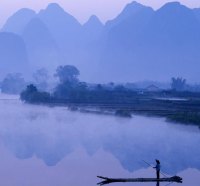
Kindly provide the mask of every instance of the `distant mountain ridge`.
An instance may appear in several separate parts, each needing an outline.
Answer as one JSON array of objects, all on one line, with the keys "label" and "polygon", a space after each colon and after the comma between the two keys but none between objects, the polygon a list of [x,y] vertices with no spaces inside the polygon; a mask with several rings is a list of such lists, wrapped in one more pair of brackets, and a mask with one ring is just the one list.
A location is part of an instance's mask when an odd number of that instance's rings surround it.
[{"label": "distant mountain ridge", "polygon": [[143,11],[148,9],[148,10],[153,12],[153,9],[150,7],[148,7],[136,2],[137,1],[133,1],[132,3],[127,4],[123,10],[117,17],[112,20],[106,22],[106,27],[111,27],[116,26],[121,23],[126,22],[126,21],[131,19],[131,18],[135,17]]},{"label": "distant mountain ridge", "polygon": [[1,31],[6,32],[13,32],[13,33],[21,35],[25,27],[30,21],[30,20],[36,16],[36,15],[35,11],[34,11],[30,9],[25,8],[21,9],[15,13],[9,18],[8,19],[7,21],[1,30]]},{"label": "distant mountain ridge", "polygon": [[[98,18],[98,17],[94,15],[93,14],[83,26],[83,29],[86,35],[91,38],[96,39],[99,37],[100,37],[100,35],[102,32],[104,28],[104,26]],[[89,39],[88,37],[87,39]]]},{"label": "distant mountain ridge", "polygon": [[57,65],[70,64],[77,66],[81,72],[81,78],[87,81],[93,82],[106,81],[116,81],[120,82],[129,81],[139,81],[144,79],[165,81],[174,76],[181,76],[193,81],[197,81],[200,77],[198,70],[200,66],[200,9],[191,9],[177,2],[168,3],[156,11],[148,7],[134,1],[127,5],[121,13],[115,18],[109,21],[104,25],[95,15],[91,16],[85,24],[81,25],[73,16],[69,14],[56,3],[49,4],[46,9],[42,10],[37,14],[33,11],[29,9],[22,9],[11,16],[2,28],[1,32],[9,32],[17,34],[20,39],[24,42],[25,46],[28,64],[34,69],[39,68],[39,66],[49,68],[53,71]]},{"label": "distant mountain ridge", "polygon": [[23,38],[26,45],[27,51],[28,53],[30,66],[33,68],[49,67],[49,69],[51,72],[61,63],[59,50],[56,44],[56,43],[47,27],[40,19],[36,17],[31,20],[26,26],[22,35],[22,39]]},{"label": "distant mountain ridge", "polygon": [[[17,72],[26,73],[24,74],[28,73],[28,57],[26,47],[24,42],[22,38],[17,35],[13,33],[4,32],[0,33],[0,73],[1,77],[5,76],[7,72],[12,73]],[[26,70],[26,72],[23,71],[24,67]]]}]

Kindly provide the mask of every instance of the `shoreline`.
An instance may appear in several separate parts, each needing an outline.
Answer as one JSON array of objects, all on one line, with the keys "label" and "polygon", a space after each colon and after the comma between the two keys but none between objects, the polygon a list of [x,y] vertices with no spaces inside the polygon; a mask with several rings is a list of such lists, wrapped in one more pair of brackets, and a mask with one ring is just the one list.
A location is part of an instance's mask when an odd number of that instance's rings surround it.
[{"label": "shoreline", "polygon": [[69,109],[67,110],[74,111],[78,111],[82,113],[87,113],[103,115],[110,115],[118,117],[126,118],[130,118],[134,115],[149,117],[156,117],[163,118],[168,122],[180,124],[185,125],[189,125],[196,126],[200,128],[200,112],[198,111],[190,111],[186,109],[182,110],[177,110],[174,108],[169,109],[168,107],[160,109],[143,109],[139,108],[136,106],[132,107],[129,103],[128,105],[124,104],[104,104],[74,103],[57,103],[53,102],[55,103],[27,103],[25,104],[36,105],[41,105],[51,107],[65,107]]}]

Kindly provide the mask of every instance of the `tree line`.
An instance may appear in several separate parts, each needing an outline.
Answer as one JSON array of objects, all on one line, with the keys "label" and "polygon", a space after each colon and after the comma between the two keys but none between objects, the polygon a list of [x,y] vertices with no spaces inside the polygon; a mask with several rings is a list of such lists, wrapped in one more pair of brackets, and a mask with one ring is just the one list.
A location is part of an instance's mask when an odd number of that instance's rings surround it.
[{"label": "tree line", "polygon": [[[74,66],[70,65],[63,66],[59,66],[56,71],[54,75],[59,81],[51,93],[45,91],[41,91],[37,86],[33,84],[29,84],[26,88],[21,94],[21,100],[32,103],[41,102],[80,103],[116,103],[114,104],[124,103],[126,104],[135,102],[142,97],[163,96],[191,96],[191,92],[187,91],[188,86],[185,79],[180,77],[174,78],[171,79],[171,90],[161,90],[157,92],[139,91],[135,89],[130,89],[123,85],[116,84],[112,83],[106,85],[100,84],[95,84],[91,85],[85,82],[80,81],[79,78],[80,73],[78,69]],[[45,80],[48,76],[42,71],[38,71],[35,76],[38,82],[45,84]],[[194,96],[200,96],[198,93]]]}]

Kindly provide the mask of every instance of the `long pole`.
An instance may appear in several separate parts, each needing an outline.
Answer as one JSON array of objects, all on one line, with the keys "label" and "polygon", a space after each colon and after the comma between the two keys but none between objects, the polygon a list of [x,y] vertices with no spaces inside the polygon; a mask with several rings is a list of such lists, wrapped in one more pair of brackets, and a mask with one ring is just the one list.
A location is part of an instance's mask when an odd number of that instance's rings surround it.
[{"label": "long pole", "polygon": [[[154,167],[150,164],[144,160],[141,160],[144,162],[148,165],[154,169]],[[165,177],[167,177],[165,174],[160,171],[161,174]]]}]

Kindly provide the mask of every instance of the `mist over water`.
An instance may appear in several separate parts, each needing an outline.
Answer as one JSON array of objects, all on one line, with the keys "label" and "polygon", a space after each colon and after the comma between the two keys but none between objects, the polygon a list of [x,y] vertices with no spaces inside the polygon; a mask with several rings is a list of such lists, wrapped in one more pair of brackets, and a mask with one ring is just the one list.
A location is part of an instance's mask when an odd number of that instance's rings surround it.
[{"label": "mist over water", "polygon": [[[136,176],[141,177],[149,176],[154,177],[155,172],[145,164],[142,160],[153,163],[155,158],[160,159],[162,164],[162,170],[169,175],[182,174],[190,174],[187,172],[192,172],[192,176],[199,175],[200,165],[200,152],[199,148],[200,138],[200,132],[198,128],[180,125],[166,122],[161,118],[148,118],[139,116],[135,116],[131,119],[127,119],[110,116],[99,115],[68,111],[66,107],[52,107],[33,105],[28,105],[21,102],[13,97],[7,97],[3,95],[0,100],[0,148],[2,153],[0,156],[0,163],[3,162],[4,172],[12,167],[16,167],[16,171],[12,170],[10,174],[13,178],[13,182],[8,182],[3,179],[7,186],[14,183],[22,185],[26,183],[30,185],[51,185],[68,183],[77,185],[90,183],[94,184],[98,181],[95,177],[99,174],[107,176],[130,177]],[[31,180],[19,179],[23,174],[29,176]],[[49,179],[55,182],[44,179],[52,174],[55,175]],[[193,185],[200,183],[197,178]],[[78,181],[73,178],[77,176],[80,177]],[[38,180],[37,183],[34,179]]]},{"label": "mist over water", "polygon": [[[156,106],[152,106],[152,111],[162,110],[165,116],[172,112],[169,107],[174,106],[172,116],[181,120],[194,122],[199,122],[198,102],[200,89],[199,79],[200,57],[200,8],[193,9],[186,6],[184,1],[167,3],[158,9],[149,8],[143,0],[139,0],[142,4],[132,1],[123,8],[126,2],[118,2],[121,8],[115,9],[119,14],[114,17],[113,11],[117,5],[110,9],[106,6],[109,11],[97,12],[84,23],[77,19],[78,15],[71,11],[60,1],[48,4],[47,0],[45,4],[31,7],[39,11],[23,8],[10,16],[0,30],[0,92],[15,94],[22,92],[22,100],[48,102],[72,100],[76,103],[104,103],[104,100],[110,104],[127,103],[136,103],[135,107],[145,111],[143,105],[147,103],[147,109],[155,102]],[[200,186],[200,127],[171,123],[162,118],[158,118],[135,115],[131,118],[118,117],[111,114],[95,114],[78,111],[72,111],[66,107],[26,104],[19,100],[19,96],[11,96],[0,94],[0,185],[7,186],[91,186],[101,181],[96,176],[101,176],[117,178],[156,178],[156,171],[148,163],[155,166],[155,159],[159,159],[161,163],[161,171],[169,177],[176,175],[183,178],[183,186]],[[97,0],[90,3],[84,2],[84,6],[79,6],[83,10],[88,7],[95,13],[95,6],[105,8],[101,6],[104,0]],[[128,184],[120,183],[112,186],[140,186],[145,185],[152,186],[156,183],[132,183]],[[116,114],[129,115],[125,110],[116,109]],[[101,22],[109,14],[113,14],[112,19],[106,22]],[[111,6],[113,0],[105,1]],[[188,114],[183,117],[183,111]],[[164,182],[159,186],[166,186]],[[112,95],[114,99],[108,100]],[[149,3],[153,6],[153,2]],[[22,91],[27,87],[26,91]]]}]

